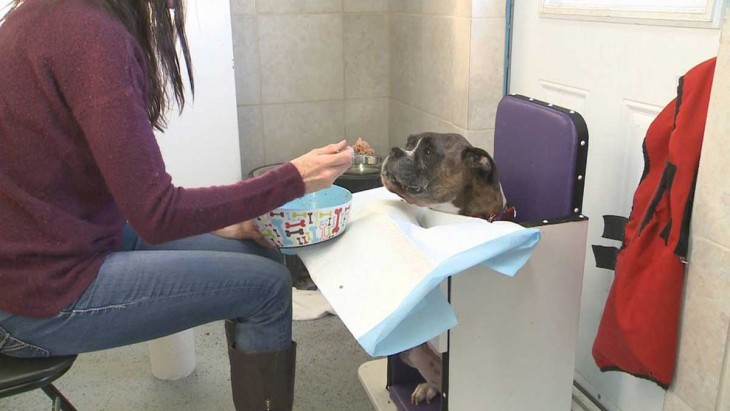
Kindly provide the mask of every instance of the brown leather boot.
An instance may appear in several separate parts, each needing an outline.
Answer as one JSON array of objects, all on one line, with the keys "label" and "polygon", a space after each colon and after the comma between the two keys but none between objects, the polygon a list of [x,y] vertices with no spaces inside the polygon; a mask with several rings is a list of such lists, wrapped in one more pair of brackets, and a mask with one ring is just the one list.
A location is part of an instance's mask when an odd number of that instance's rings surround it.
[{"label": "brown leather boot", "polygon": [[235,349],[235,322],[228,320],[225,325],[231,373],[231,382],[234,406],[237,411],[291,411],[293,406],[296,354],[296,343],[292,341],[291,347],[283,350],[249,354]]}]

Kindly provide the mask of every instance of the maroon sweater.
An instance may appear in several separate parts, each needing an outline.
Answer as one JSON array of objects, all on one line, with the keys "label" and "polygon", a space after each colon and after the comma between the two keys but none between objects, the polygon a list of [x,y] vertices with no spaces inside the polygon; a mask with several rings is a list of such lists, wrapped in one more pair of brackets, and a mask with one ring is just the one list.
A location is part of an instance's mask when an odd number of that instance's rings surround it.
[{"label": "maroon sweater", "polygon": [[206,232],[252,218],[304,194],[304,182],[295,167],[288,163],[259,177],[230,185],[189,189],[174,186],[166,170],[145,109],[146,80],[142,49],[118,21],[84,0],[27,1],[0,26],[0,310],[29,317],[50,317],[79,297],[94,279],[106,255],[120,246],[122,227],[128,220],[146,242],[157,243]]}]

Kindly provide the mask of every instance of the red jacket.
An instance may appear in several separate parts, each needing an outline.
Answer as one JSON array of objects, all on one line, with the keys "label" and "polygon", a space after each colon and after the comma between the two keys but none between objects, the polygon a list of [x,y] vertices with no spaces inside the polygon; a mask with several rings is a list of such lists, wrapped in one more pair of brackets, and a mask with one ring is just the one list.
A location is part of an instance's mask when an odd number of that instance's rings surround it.
[{"label": "red jacket", "polygon": [[684,279],[684,260],[686,260],[692,203],[716,59],[711,59],[691,69],[680,81],[677,98],[668,105],[651,124],[644,141],[645,165],[644,173],[634,196],[632,210],[625,229],[623,246],[617,257],[615,279],[610,290],[593,349],[594,359],[601,370],[621,370],[651,380],[666,388],[671,384],[675,368],[680,312]]}]

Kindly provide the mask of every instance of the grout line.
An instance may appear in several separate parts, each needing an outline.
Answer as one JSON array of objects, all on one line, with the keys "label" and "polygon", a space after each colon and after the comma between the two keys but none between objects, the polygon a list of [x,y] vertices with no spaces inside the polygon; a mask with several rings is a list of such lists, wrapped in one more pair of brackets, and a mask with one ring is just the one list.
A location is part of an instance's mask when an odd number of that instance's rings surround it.
[{"label": "grout line", "polygon": [[[268,17],[273,16],[300,16],[344,14],[348,15],[367,14],[395,14],[412,17],[439,17],[459,19],[489,20],[496,19],[504,19],[504,16],[490,16],[474,17],[466,15],[458,15],[440,14],[395,12],[384,10],[380,11],[376,10],[372,10],[368,11],[333,11],[311,12],[297,12],[275,13],[272,12],[256,13],[257,16],[264,16]],[[244,16],[253,16],[253,14],[241,14]]]},{"label": "grout line", "polygon": [[264,103],[260,103],[250,104],[246,103],[242,104],[237,105],[241,107],[266,106],[273,106],[294,105],[314,103],[324,103],[333,102],[354,101],[377,100],[389,99],[391,96],[376,96],[374,97],[364,97],[342,98],[331,99],[313,100],[308,100],[288,102]]},{"label": "grout line", "polygon": [[342,76],[343,84],[343,125],[344,129],[343,131],[344,135],[343,138],[347,139],[348,135],[348,130],[347,99],[348,95],[347,84],[347,77],[346,44],[346,37],[345,18],[344,13],[341,15],[342,33],[342,59],[343,67],[342,65],[343,78]]},{"label": "grout line", "polygon": [[394,51],[393,30],[394,21],[393,12],[389,10],[387,17],[387,36],[388,70],[387,79],[388,83],[387,88],[387,111],[388,115],[387,120],[387,147],[393,147],[394,145],[392,141],[391,131],[392,117],[392,106],[391,102],[392,98],[392,88],[393,72],[392,68]]},{"label": "grout line", "polygon": [[470,19],[469,26],[469,49],[467,59],[467,74],[466,97],[466,129],[468,132],[471,121],[471,97],[472,79],[471,75],[472,71],[472,52],[474,44],[473,31],[474,33],[474,19]]},{"label": "grout line", "polygon": [[[430,13],[415,13],[405,12],[391,11],[391,13],[396,14],[407,16],[416,17],[435,17],[458,18],[466,18],[470,19],[474,17],[467,15],[461,15]],[[480,17],[483,18],[485,17]]]},{"label": "grout line", "polygon": [[464,128],[455,124],[451,121],[443,118],[438,115],[414,106],[410,103],[408,103],[391,96],[390,99],[409,107],[414,110],[427,115],[436,119],[444,122],[458,129],[468,131],[477,131],[475,130],[469,130],[468,128]]},{"label": "grout line", "polygon": [[410,104],[393,97],[391,97],[390,100],[395,101],[413,110],[426,115],[440,121],[445,123],[459,130],[462,130],[467,133],[470,132],[489,131],[493,131],[495,128],[477,129],[472,129],[464,128],[460,126],[455,124],[451,121],[442,118],[434,114],[416,107]]},{"label": "grout line", "polygon": [[255,41],[256,45],[256,62],[258,70],[258,91],[259,97],[258,112],[260,128],[260,138],[263,151],[264,163],[268,165],[268,153],[266,127],[263,114],[263,73],[261,50],[261,45],[259,29],[260,27],[259,22],[259,18],[257,10],[257,2],[254,1],[254,14],[255,33],[256,37]]},{"label": "grout line", "polygon": [[702,239],[700,240],[706,241],[719,248],[726,252],[730,252],[730,245],[720,243],[714,239],[706,235],[695,235],[694,234],[693,239]]},{"label": "grout line", "polygon": [[[256,21],[256,32],[257,60],[259,72],[259,104],[241,104],[242,107],[258,106],[261,126],[261,135],[265,156],[267,151],[266,142],[266,127],[263,117],[263,107],[314,103],[337,102],[347,103],[352,100],[373,100],[388,99],[388,131],[390,135],[393,105],[392,101],[397,102],[415,111],[444,123],[459,130],[470,131],[488,131],[493,129],[469,129],[469,112],[471,91],[473,21],[501,19],[503,17],[477,17],[456,15],[400,12],[391,10],[351,11],[315,12],[267,13],[259,13],[255,4],[254,16]],[[469,52],[468,56],[466,102],[466,127],[459,126],[453,121],[444,119],[437,115],[400,100],[392,95],[392,69],[393,47],[392,18],[395,15],[425,18],[432,17],[440,17],[454,19],[466,19],[470,20],[469,33]],[[259,33],[259,19],[262,15],[266,17],[275,16],[294,16],[322,15],[326,14],[342,14],[343,40],[342,44],[343,74],[343,99],[310,100],[274,103],[263,103],[263,85],[262,77],[263,73],[261,61],[261,45]],[[388,75],[388,94],[383,96],[375,96],[347,98],[347,78],[345,48],[345,14],[353,15],[360,14],[381,15],[388,14],[388,46],[389,50]],[[344,126],[345,138],[347,135],[347,110],[345,106],[344,115]]]},{"label": "grout line", "polygon": [[718,387],[718,394],[716,400],[715,409],[716,411],[727,410],[730,406],[730,323],[729,325],[726,340],[724,356],[722,361],[721,370]]},{"label": "grout line", "polygon": [[349,15],[360,14],[388,14],[388,11],[381,11],[374,10],[370,11],[333,11],[311,12],[297,12],[275,13],[271,12],[267,13],[257,13],[258,16],[299,16],[322,15],[326,15],[345,14]]}]

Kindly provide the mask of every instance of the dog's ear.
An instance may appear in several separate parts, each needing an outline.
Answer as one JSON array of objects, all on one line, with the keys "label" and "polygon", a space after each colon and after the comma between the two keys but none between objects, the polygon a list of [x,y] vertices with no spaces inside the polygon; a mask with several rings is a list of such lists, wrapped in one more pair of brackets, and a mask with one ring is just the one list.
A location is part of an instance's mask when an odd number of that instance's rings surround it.
[{"label": "dog's ear", "polygon": [[487,183],[492,184],[496,182],[498,177],[497,176],[496,166],[492,158],[485,150],[475,147],[467,147],[462,152],[462,161],[470,168],[478,169],[481,173]]},{"label": "dog's ear", "polygon": [[404,147],[407,150],[412,150],[416,145],[419,140],[423,137],[424,137],[425,133],[421,133],[417,134],[412,134],[407,137],[406,143]]}]

